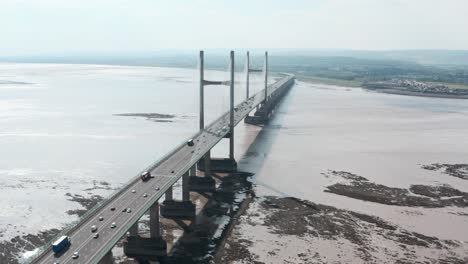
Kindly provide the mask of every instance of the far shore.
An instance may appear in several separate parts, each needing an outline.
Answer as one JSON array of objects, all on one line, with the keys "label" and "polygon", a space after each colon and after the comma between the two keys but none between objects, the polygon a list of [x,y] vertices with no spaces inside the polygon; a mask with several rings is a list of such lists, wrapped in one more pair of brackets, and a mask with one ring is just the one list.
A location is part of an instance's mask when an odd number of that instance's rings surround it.
[{"label": "far shore", "polygon": [[426,93],[418,92],[387,88],[385,89],[374,89],[361,87],[361,85],[357,85],[354,83],[347,84],[346,81],[331,79],[323,79],[305,78],[299,77],[299,80],[304,82],[316,84],[333,85],[352,88],[361,88],[366,90],[371,91],[389,94],[393,94],[411,96],[427,97],[436,98],[459,99],[468,99],[468,95],[455,95],[447,94],[439,93],[441,94],[431,93]]},{"label": "far shore", "polygon": [[456,95],[446,94],[426,93],[418,92],[408,91],[397,89],[389,89],[391,88],[383,89],[376,89],[362,88],[369,91],[373,91],[378,92],[390,94],[404,95],[411,96],[427,97],[438,98],[459,99],[468,99],[468,95]]}]

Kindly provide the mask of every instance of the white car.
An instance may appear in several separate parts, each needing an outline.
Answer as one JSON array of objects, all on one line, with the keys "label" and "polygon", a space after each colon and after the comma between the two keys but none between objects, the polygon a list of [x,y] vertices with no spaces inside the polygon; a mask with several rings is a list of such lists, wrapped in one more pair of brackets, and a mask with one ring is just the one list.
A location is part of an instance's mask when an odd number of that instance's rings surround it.
[{"label": "white car", "polygon": [[72,259],[77,259],[79,256],[78,252],[74,252],[72,256]]},{"label": "white car", "polygon": [[116,223],[114,221],[111,225],[111,228],[115,228],[116,227]]},{"label": "white car", "polygon": [[91,232],[96,232],[97,230],[97,226],[93,225],[92,227],[91,225]]}]

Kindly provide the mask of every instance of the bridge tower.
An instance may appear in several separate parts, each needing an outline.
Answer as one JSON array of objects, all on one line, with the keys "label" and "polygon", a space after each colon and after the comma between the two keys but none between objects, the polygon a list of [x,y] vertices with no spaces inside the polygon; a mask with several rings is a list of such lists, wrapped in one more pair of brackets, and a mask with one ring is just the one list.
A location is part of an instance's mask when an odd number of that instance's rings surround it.
[{"label": "bridge tower", "polygon": [[[212,171],[226,172],[237,171],[237,163],[234,158],[234,110],[234,88],[235,84],[234,79],[234,68],[235,64],[234,57],[234,51],[230,51],[230,80],[226,81],[212,81],[204,79],[204,52],[200,50],[199,67],[200,108],[200,115],[199,117],[200,131],[205,130],[204,121],[204,87],[208,85],[224,85],[230,87],[230,107],[229,114],[230,118],[229,129],[229,133],[224,137],[230,139],[229,150],[229,158],[211,158],[211,151],[208,151],[204,157],[197,164],[198,170],[204,171],[204,177],[198,177],[190,176],[190,188],[192,191],[205,192],[211,192],[215,191],[215,182],[211,175]],[[214,131],[209,131],[213,133]]]}]

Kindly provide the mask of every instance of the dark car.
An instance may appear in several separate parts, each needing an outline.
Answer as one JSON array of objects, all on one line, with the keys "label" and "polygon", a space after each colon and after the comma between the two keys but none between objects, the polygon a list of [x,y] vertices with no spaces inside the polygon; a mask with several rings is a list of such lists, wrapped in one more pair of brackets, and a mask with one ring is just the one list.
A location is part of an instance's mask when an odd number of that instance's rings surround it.
[{"label": "dark car", "polygon": [[187,145],[191,147],[195,145],[194,144],[193,139],[189,139],[188,141],[187,139]]},{"label": "dark car", "polygon": [[150,172],[148,171],[146,171],[142,173],[140,177],[142,181],[146,181],[150,179],[152,178],[150,177],[152,177]]}]

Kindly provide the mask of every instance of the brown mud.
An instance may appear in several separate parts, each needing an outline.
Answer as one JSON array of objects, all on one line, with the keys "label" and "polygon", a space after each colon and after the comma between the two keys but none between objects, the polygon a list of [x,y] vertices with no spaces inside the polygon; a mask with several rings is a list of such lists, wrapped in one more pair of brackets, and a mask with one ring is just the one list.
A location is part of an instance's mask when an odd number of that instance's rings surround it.
[{"label": "brown mud", "polygon": [[[378,217],[367,215],[293,198],[264,197],[256,198],[252,205],[258,204],[258,207],[248,211],[245,217],[235,223],[235,229],[241,229],[246,226],[256,230],[265,229],[270,234],[275,235],[275,240],[267,241],[268,249],[267,256],[273,259],[277,258],[276,263],[331,263],[318,251],[314,251],[310,246],[325,240],[332,241],[336,246],[336,258],[340,258],[340,245],[344,239],[354,246],[355,250],[354,254],[359,263],[378,263],[382,258],[381,253],[386,263],[467,263],[468,257],[459,256],[452,251],[460,247],[459,241],[444,240],[403,229]],[[251,251],[251,247],[267,238],[254,235],[252,239],[248,239],[249,235],[240,231],[227,238],[226,245],[222,248],[217,256],[216,263],[271,263],[262,261],[260,257]],[[286,257],[281,251],[287,244],[292,242],[292,238],[306,242],[305,246],[301,249],[299,245],[298,253],[293,256]],[[418,251],[422,248],[438,253],[433,257],[426,256],[424,261],[419,260]],[[376,240],[395,245],[397,250],[386,249],[379,245],[374,244]],[[344,261],[333,261],[333,263],[348,263]]]},{"label": "brown mud", "polygon": [[145,120],[148,120],[156,122],[174,122],[171,119],[175,118],[177,116],[170,114],[150,113],[126,113],[124,114],[115,114],[114,116],[136,117],[142,117],[147,119]]},{"label": "brown mud", "polygon": [[442,173],[455,177],[466,180],[468,180],[468,164],[445,164],[435,163],[433,164],[427,165],[423,165],[422,168],[427,170],[436,171],[442,171]]},{"label": "brown mud", "polygon": [[336,183],[327,187],[324,191],[336,194],[341,195],[360,200],[389,205],[415,207],[438,208],[453,206],[464,208],[468,206],[468,193],[463,192],[448,185],[431,186],[427,185],[411,185],[409,189],[390,187],[372,182],[370,182],[367,178],[347,172],[339,171],[329,171],[326,176],[330,176],[341,177],[349,182],[343,183]]}]

